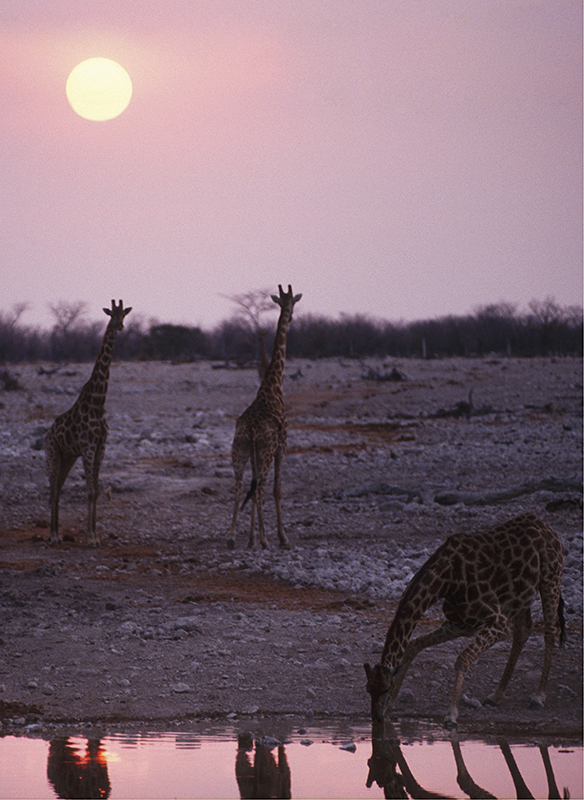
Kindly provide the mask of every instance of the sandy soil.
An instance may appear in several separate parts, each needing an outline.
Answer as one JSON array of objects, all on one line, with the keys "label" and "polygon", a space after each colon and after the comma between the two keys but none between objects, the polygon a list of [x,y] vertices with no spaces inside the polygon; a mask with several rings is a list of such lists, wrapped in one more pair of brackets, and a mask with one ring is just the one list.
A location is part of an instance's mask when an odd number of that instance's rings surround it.
[{"label": "sandy soil", "polygon": [[[497,646],[475,664],[467,679],[459,724],[466,731],[582,736],[581,453],[582,370],[580,361],[571,359],[495,360],[289,362],[284,386],[289,419],[289,449],[284,464],[284,518],[292,549],[277,548],[272,498],[267,494],[268,552],[246,550],[249,510],[241,516],[236,550],[225,547],[234,491],[229,451],[236,417],[256,395],[257,372],[207,364],[114,363],[108,397],[109,439],[101,475],[103,493],[97,509],[101,548],[86,548],[84,482],[80,465],[71,472],[60,503],[64,544],[48,546],[48,493],[41,439],[55,415],[71,406],[92,365],[29,365],[10,369],[22,389],[0,392],[0,620],[0,717],[42,724],[137,723],[163,727],[198,718],[276,717],[285,714],[323,721],[332,716],[364,721],[369,713],[362,662],[377,660],[394,607],[410,573],[450,532],[480,530],[526,511],[535,512],[558,532],[567,546],[566,592],[569,646],[557,652],[543,712],[526,707],[537,680],[543,644],[539,625],[523,653],[504,704],[495,709],[477,704],[494,687],[506,658],[508,644]],[[440,721],[447,706],[460,641],[421,653],[404,683],[396,715]],[[527,484],[538,490],[498,502],[441,504],[440,497],[498,493]],[[394,551],[399,574],[393,583],[385,578]],[[435,625],[439,608],[430,611],[421,626]],[[389,375],[395,367],[406,380],[371,380]],[[471,389],[473,410],[469,417],[463,413]]]}]

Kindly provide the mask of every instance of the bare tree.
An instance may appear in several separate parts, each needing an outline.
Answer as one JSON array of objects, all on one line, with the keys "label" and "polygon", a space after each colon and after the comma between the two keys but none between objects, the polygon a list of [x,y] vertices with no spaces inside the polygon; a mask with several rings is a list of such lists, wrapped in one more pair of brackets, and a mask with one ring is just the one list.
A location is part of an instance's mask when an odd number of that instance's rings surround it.
[{"label": "bare tree", "polygon": [[565,311],[557,304],[554,297],[549,296],[542,301],[532,300],[528,304],[531,311],[536,320],[544,327],[551,325],[560,321],[564,318]]},{"label": "bare tree", "polygon": [[248,293],[229,296],[222,295],[236,304],[236,318],[241,319],[250,330],[257,341],[259,359],[258,374],[261,381],[269,362],[265,344],[265,330],[261,324],[261,316],[265,313],[274,311],[276,306],[272,299],[272,294],[269,289],[252,290]]},{"label": "bare tree", "polygon": [[82,301],[78,301],[74,303],[69,303],[65,301],[60,301],[55,304],[49,304],[49,308],[55,317],[56,321],[56,326],[62,333],[66,334],[86,312],[86,303]]},{"label": "bare tree", "polygon": [[228,296],[229,295],[223,295],[237,306],[236,312],[236,316],[245,320],[256,334],[261,328],[261,323],[260,318],[264,313],[274,311],[276,307],[271,298],[272,292],[268,289],[263,289],[259,290],[253,290],[247,293]]},{"label": "bare tree", "polygon": [[583,322],[583,310],[582,306],[573,305],[564,308],[564,314],[565,318],[569,324],[574,327],[582,326]]},{"label": "bare tree", "polygon": [[495,304],[495,303],[479,306],[475,309],[475,313],[478,318],[501,319],[512,319],[516,315],[517,309],[517,304],[505,301],[501,301]]},{"label": "bare tree", "polygon": [[17,325],[19,320],[22,315],[29,307],[28,303],[22,302],[13,305],[10,313],[3,321],[11,327],[13,328]]}]

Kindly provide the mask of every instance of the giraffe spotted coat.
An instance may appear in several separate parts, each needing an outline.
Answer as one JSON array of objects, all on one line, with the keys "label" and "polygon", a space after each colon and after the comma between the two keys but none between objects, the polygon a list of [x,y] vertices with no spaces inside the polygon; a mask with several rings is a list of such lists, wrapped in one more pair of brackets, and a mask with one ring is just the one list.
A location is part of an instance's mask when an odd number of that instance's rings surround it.
[{"label": "giraffe spotted coat", "polygon": [[113,348],[117,334],[123,327],[125,316],[133,309],[124,307],[121,299],[117,307],[113,299],[111,310],[104,308],[104,312],[111,318],[106,329],[91,376],[82,389],[77,400],[69,410],[57,417],[46,435],[44,443],[49,484],[51,518],[50,537],[51,544],[58,544],[61,540],[59,529],[59,501],[63,485],[71,469],[80,456],[82,460],[86,484],[88,511],[87,534],[88,544],[94,546],[99,544],[96,528],[96,509],[99,472],[105,449],[108,427],[105,417],[105,406]]},{"label": "giraffe spotted coat", "polygon": [[290,285],[286,293],[279,285],[279,296],[272,295],[273,301],[281,307],[271,360],[265,370],[263,378],[255,399],[237,420],[232,447],[232,461],[235,479],[234,511],[227,541],[228,547],[234,548],[238,514],[242,491],[244,470],[247,462],[251,461],[252,477],[251,488],[243,504],[252,499],[250,535],[248,546],[253,547],[255,543],[255,518],[257,513],[259,536],[262,547],[267,547],[263,507],[265,486],[270,468],[274,463],[274,494],[279,542],[282,547],[287,547],[289,543],[283,527],[281,504],[281,468],[286,446],[286,423],[282,389],[286,352],[287,332],[292,316],[294,306],[301,298],[302,294],[294,295]]},{"label": "giraffe spotted coat", "polygon": [[[373,719],[382,720],[387,706],[394,701],[412,660],[424,648],[460,637],[471,637],[471,642],[456,659],[453,697],[444,721],[447,726],[456,725],[463,680],[471,664],[494,644],[512,635],[512,645],[506,666],[495,692],[484,701],[495,705],[504,696],[518,657],[532,630],[531,605],[539,592],[542,603],[545,647],[540,682],[530,704],[541,707],[545,701],[545,690],[558,631],[563,631],[563,603],[560,592],[563,561],[563,547],[556,533],[532,514],[527,514],[502,524],[488,531],[471,535],[457,534],[449,537],[425,563],[411,580],[401,599],[387,634],[380,663],[372,667],[366,663],[367,691],[371,694]],[[443,600],[444,625],[412,640],[414,628],[427,609],[438,600]]]}]

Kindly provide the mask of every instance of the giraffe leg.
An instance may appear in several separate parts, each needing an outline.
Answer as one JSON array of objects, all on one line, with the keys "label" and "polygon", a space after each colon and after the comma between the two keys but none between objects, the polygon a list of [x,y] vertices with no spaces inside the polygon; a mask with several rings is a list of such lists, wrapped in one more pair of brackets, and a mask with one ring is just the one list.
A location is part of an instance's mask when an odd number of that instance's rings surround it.
[{"label": "giraffe leg", "polygon": [[267,548],[267,541],[265,535],[264,506],[265,476],[262,474],[258,480],[253,498],[253,503],[251,513],[251,523],[250,536],[248,544],[249,549],[255,546],[255,517],[257,509],[257,515],[259,538],[262,548]]},{"label": "giraffe leg", "polygon": [[428,633],[415,638],[409,643],[400,666],[394,675],[392,681],[392,688],[391,693],[388,699],[388,704],[393,704],[396,699],[403,681],[412,662],[417,654],[428,647],[450,641],[464,635],[463,631],[447,621],[439,627]]},{"label": "giraffe leg", "polygon": [[92,547],[98,545],[95,528],[96,524],[96,507],[98,490],[94,478],[91,464],[86,470],[86,486],[87,508],[87,544]]},{"label": "giraffe leg", "polygon": [[283,457],[283,448],[278,447],[275,454],[274,463],[274,495],[276,511],[277,525],[277,530],[280,546],[286,548],[290,547],[289,541],[284,530],[282,519],[281,498],[282,494],[281,483],[281,472]]},{"label": "giraffe leg", "polygon": [[234,549],[235,545],[236,532],[237,528],[237,521],[243,486],[243,469],[235,468],[234,466],[235,477],[235,481],[234,504],[232,520],[227,539],[227,547],[230,549]]},{"label": "giraffe leg", "polygon": [[252,502],[250,514],[250,534],[247,547],[252,549],[255,545],[256,533],[256,523],[257,501],[257,486],[252,498]]},{"label": "giraffe leg", "polygon": [[104,452],[104,445],[98,447],[95,451],[83,456],[83,460],[86,483],[88,512],[87,531],[87,542],[90,547],[99,546],[99,540],[96,529],[96,509],[99,492],[99,471]]},{"label": "giraffe leg", "polygon": [[[256,515],[257,513],[258,523],[262,526],[260,530],[260,539],[262,542],[263,520],[263,501],[265,478],[262,480],[258,480],[257,451],[257,447],[253,447],[251,456],[252,478],[250,490],[246,498],[251,496],[252,502],[250,516],[250,534],[248,544],[248,548],[253,548],[255,544],[255,537]],[[261,497],[261,523],[260,522],[260,507],[257,499]],[[266,541],[264,535],[263,541]]]},{"label": "giraffe leg", "polygon": [[515,668],[519,656],[532,631],[532,622],[530,609],[528,608],[517,617],[513,625],[513,640],[507,663],[504,670],[499,683],[495,691],[485,699],[484,705],[497,705],[499,701],[503,698]]},{"label": "giraffe leg", "polygon": [[546,687],[553,656],[553,651],[555,643],[555,634],[550,634],[546,632],[544,635],[545,650],[542,671],[536,694],[530,699],[529,704],[530,708],[535,709],[540,709],[544,707],[546,698]]},{"label": "giraffe leg", "polygon": [[547,682],[552,663],[558,628],[558,611],[560,600],[560,588],[561,572],[555,579],[553,588],[541,592],[542,606],[544,621],[544,655],[540,679],[536,693],[530,700],[530,708],[543,708],[545,703]]},{"label": "giraffe leg", "polygon": [[62,488],[69,473],[76,460],[76,457],[65,457],[52,437],[47,436],[45,445],[48,471],[49,475],[49,488],[51,523],[50,524],[50,544],[55,545],[60,543],[63,540],[59,533],[59,504]]},{"label": "giraffe leg", "polygon": [[[236,433],[233,441],[231,453],[232,465],[234,473],[235,485],[234,502],[232,519],[227,538],[227,547],[232,550],[235,546],[238,514],[241,507],[241,499],[243,488],[243,479],[246,465],[251,453],[249,439],[240,432],[240,422],[238,421],[236,428]],[[252,473],[253,471],[253,460],[252,462]]]},{"label": "giraffe leg", "polygon": [[484,652],[496,643],[505,639],[508,633],[507,626],[504,618],[500,619],[495,617],[492,624],[483,626],[468,646],[458,657],[455,663],[455,678],[453,692],[450,706],[445,716],[443,724],[448,728],[457,727],[458,709],[464,679],[472,663]]},{"label": "giraffe leg", "polygon": [[272,448],[270,438],[264,430],[264,436],[256,435],[251,457],[252,471],[252,488],[255,480],[255,489],[252,496],[251,525],[248,547],[253,547],[255,543],[255,516],[257,512],[258,530],[260,543],[263,549],[268,547],[265,535],[264,502],[265,488],[271,464],[274,459],[274,452]]}]

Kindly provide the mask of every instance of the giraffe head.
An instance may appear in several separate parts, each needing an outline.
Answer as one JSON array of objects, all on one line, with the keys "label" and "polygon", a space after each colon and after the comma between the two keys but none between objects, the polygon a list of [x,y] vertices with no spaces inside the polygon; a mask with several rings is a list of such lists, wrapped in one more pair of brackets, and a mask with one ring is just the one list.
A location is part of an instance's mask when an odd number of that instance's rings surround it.
[{"label": "giraffe head", "polygon": [[380,663],[376,664],[372,667],[366,662],[364,666],[367,678],[366,690],[371,696],[371,714],[373,722],[379,723],[384,721],[385,713],[390,703],[394,683],[393,677],[398,673],[399,667],[394,670]]},{"label": "giraffe head", "polygon": [[294,305],[302,298],[302,294],[293,295],[291,284],[288,287],[288,292],[284,292],[282,286],[279,284],[279,296],[271,295],[273,301],[279,305],[282,309],[289,308],[290,317],[291,319]]},{"label": "giraffe head", "polygon": [[105,314],[111,317],[113,325],[117,331],[121,331],[124,326],[124,319],[128,313],[132,310],[132,307],[124,309],[122,300],[119,301],[119,305],[117,307],[114,300],[112,300],[112,305],[111,309],[102,308]]}]

